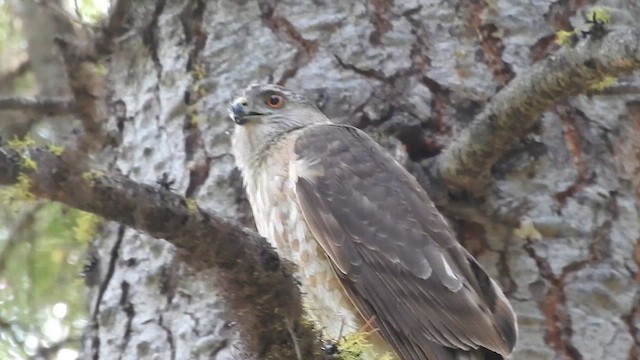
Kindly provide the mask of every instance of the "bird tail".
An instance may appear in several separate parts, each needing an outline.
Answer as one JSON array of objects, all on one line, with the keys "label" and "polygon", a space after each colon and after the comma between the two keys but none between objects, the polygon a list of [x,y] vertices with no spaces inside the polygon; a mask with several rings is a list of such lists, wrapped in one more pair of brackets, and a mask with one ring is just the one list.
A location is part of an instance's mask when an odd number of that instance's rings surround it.
[{"label": "bird tail", "polygon": [[469,351],[455,350],[454,360],[504,360],[503,356],[486,349],[482,348],[477,350]]},{"label": "bird tail", "polygon": [[469,350],[454,349],[434,343],[429,343],[427,347],[423,342],[419,351],[423,354],[421,355],[414,356],[403,353],[403,359],[418,360],[418,359],[423,360],[425,359],[430,360],[505,360],[505,357],[499,354],[484,348]]}]

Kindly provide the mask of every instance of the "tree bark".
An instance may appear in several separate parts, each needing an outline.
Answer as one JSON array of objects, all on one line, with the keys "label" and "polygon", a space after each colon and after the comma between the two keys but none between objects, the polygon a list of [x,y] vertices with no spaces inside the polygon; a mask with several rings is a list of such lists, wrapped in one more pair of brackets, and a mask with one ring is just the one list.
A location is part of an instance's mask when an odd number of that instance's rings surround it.
[{"label": "tree bark", "polygon": [[[640,94],[611,97],[580,95],[553,103],[553,97],[588,91],[575,86],[573,75],[556,84],[566,91],[530,93],[547,101],[537,111],[548,110],[510,135],[496,130],[490,112],[500,113],[494,99],[505,99],[503,90],[534,70],[546,74],[543,59],[556,56],[555,33],[582,22],[583,1],[532,2],[527,0],[503,2],[468,0],[434,2],[375,0],[367,2],[328,1],[140,0],[119,2],[97,49],[108,69],[110,118],[99,127],[106,135],[88,166],[110,174],[117,172],[138,183],[151,184],[168,172],[177,193],[196,200],[201,208],[250,227],[254,224],[229,147],[230,122],[226,116],[226,105],[246,84],[273,81],[307,93],[331,119],[361,127],[382,143],[421,180],[452,223],[461,241],[500,283],[518,313],[520,333],[513,359],[638,359],[640,351]],[[234,312],[224,268],[195,269],[187,265],[171,245],[126,226],[140,224],[133,213],[131,224],[107,223],[94,245],[89,291],[90,324],[84,343],[84,358],[257,359],[262,358],[251,337],[270,327],[278,331],[282,322],[257,323],[233,325],[244,315]],[[482,141],[501,135],[483,171],[458,174],[441,170],[455,162],[460,140],[474,146],[472,119],[486,118]],[[611,0],[599,2],[640,18],[640,6],[632,2]],[[624,48],[634,55],[616,66],[638,69],[640,41]],[[590,41],[607,41],[579,34],[577,48]],[[637,74],[624,77],[628,82],[640,82]],[[612,31],[629,24],[607,24]],[[271,338],[271,357],[279,353]]]}]

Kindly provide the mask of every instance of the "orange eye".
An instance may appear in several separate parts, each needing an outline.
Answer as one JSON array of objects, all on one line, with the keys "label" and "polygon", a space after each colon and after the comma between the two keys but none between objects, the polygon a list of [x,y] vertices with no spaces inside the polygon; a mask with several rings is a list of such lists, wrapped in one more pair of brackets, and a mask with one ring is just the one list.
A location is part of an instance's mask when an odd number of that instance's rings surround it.
[{"label": "orange eye", "polygon": [[275,94],[269,94],[271,95],[266,95],[264,99],[266,105],[269,107],[273,109],[279,109],[283,107],[284,105],[284,100],[283,96]]}]

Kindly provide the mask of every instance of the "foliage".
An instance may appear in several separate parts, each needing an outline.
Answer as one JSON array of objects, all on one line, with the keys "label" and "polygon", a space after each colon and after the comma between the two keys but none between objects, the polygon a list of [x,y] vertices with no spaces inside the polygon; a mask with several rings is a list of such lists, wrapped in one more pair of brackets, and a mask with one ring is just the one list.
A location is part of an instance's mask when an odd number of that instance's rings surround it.
[{"label": "foliage", "polygon": [[15,19],[7,10],[7,5],[4,0],[0,0],[0,49],[4,48],[8,44],[13,44],[21,41],[20,33],[16,31],[16,24]]},{"label": "foliage", "polygon": [[81,277],[82,261],[88,241],[96,226],[95,218],[87,220],[87,214],[80,211],[71,210],[59,204],[51,203],[41,203],[31,206],[24,206],[19,214],[4,213],[3,223],[14,225],[1,233],[0,240],[0,340],[0,358],[22,358],[33,355],[57,343],[70,341],[63,348],[76,349],[79,345],[75,340],[79,339],[85,323],[85,293]]},{"label": "foliage", "polygon": [[76,9],[81,19],[86,22],[91,23],[96,23],[105,17],[106,11],[105,5],[108,5],[108,0],[82,0],[78,2],[78,9]]}]

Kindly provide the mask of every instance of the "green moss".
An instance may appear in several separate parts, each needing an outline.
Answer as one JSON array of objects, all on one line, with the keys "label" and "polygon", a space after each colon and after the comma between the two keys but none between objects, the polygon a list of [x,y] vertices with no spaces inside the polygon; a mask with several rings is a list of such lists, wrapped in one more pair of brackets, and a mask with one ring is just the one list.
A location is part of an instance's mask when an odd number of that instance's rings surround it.
[{"label": "green moss", "polygon": [[76,219],[76,224],[73,229],[74,234],[76,239],[84,243],[88,243],[92,239],[95,237],[97,230],[98,226],[101,222],[101,218],[94,214],[82,211],[79,211],[78,217]]}]

